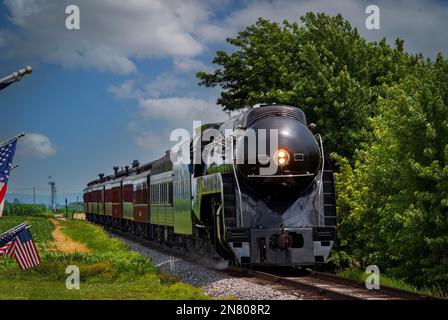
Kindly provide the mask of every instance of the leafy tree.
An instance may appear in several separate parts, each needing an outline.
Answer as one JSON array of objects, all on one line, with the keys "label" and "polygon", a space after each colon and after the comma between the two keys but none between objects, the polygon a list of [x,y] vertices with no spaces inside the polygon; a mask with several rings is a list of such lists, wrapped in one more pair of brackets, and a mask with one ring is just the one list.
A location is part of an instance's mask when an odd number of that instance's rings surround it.
[{"label": "leafy tree", "polygon": [[339,234],[343,240],[341,247],[353,253],[357,259],[365,264],[375,263],[404,278],[421,286],[438,286],[442,288],[448,287],[448,181],[448,92],[446,83],[448,67],[448,62],[439,56],[434,64],[421,62],[416,69],[397,84],[384,89],[384,97],[378,100],[379,115],[373,120],[374,134],[374,141],[366,150],[357,154],[354,169],[345,159],[338,157],[342,170],[337,174],[338,188],[338,204],[340,221]]}]

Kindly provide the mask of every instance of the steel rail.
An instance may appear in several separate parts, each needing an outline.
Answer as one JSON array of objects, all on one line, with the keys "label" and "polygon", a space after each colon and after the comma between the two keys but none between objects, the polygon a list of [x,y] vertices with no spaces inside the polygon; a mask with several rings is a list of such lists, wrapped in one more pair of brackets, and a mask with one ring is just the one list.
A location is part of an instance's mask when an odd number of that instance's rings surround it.
[{"label": "steel rail", "polygon": [[[380,289],[375,289],[374,292],[380,293],[403,299],[410,300],[447,300],[442,298],[404,290],[383,285],[380,285]],[[361,281],[351,279],[338,276],[334,274],[320,272],[310,269],[306,269],[310,272],[310,276],[350,286],[361,288],[365,288],[365,283]]]},{"label": "steel rail", "polygon": [[269,273],[258,271],[248,270],[248,274],[256,277],[289,287],[295,288],[323,296],[325,298],[336,300],[363,300],[362,298],[349,294],[348,294],[331,289],[319,287],[317,285],[301,282],[298,277],[297,280],[279,276]]}]

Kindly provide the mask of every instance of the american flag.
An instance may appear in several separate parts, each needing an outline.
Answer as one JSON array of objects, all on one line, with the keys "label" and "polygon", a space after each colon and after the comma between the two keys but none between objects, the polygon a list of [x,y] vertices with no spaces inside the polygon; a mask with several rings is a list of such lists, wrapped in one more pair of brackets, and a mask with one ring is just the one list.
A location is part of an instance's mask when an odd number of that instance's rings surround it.
[{"label": "american flag", "polygon": [[11,140],[0,146],[0,218],[3,212],[4,202],[6,194],[7,184],[9,177],[10,171],[12,166],[12,162],[15,152],[17,141],[17,137]]},{"label": "american flag", "polygon": [[12,254],[9,250],[12,244],[11,242],[8,243],[4,245],[4,246],[0,248],[0,256],[3,256],[8,254],[8,255],[12,256]]},{"label": "american flag", "polygon": [[0,235],[0,256],[2,256],[6,254],[10,254],[11,256],[12,252],[8,249],[10,249],[17,234],[20,231],[26,227],[26,223],[23,223],[11,229]]},{"label": "american flag", "polygon": [[1,235],[0,236],[0,257],[5,255],[6,254],[10,253],[9,248],[11,248],[13,241],[16,236],[18,232],[26,227],[26,223],[23,223],[7,231]]},{"label": "american flag", "polygon": [[9,248],[7,250],[7,254],[15,258],[22,270],[30,268],[40,264],[40,258],[33,240],[32,235],[28,228],[24,228],[17,233]]}]

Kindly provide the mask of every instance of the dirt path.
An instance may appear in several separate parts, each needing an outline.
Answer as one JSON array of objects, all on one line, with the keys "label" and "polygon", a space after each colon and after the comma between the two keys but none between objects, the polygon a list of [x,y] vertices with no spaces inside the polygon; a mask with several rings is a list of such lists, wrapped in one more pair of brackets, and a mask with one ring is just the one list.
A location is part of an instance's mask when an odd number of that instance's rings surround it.
[{"label": "dirt path", "polygon": [[87,253],[91,251],[87,246],[79,242],[73,240],[61,232],[61,224],[58,220],[54,219],[50,219],[55,226],[55,230],[51,233],[54,239],[53,243],[58,251],[66,253],[75,253],[73,252]]}]

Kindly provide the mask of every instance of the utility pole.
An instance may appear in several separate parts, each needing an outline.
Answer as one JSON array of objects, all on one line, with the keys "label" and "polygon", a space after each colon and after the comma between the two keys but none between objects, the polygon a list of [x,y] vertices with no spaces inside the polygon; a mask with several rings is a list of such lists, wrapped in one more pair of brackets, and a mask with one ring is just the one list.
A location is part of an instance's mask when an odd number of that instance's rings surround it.
[{"label": "utility pole", "polygon": [[68,221],[68,205],[67,198],[65,198],[65,204],[66,218]]},{"label": "utility pole", "polygon": [[35,195],[35,186],[33,186],[33,204],[36,204]]}]

